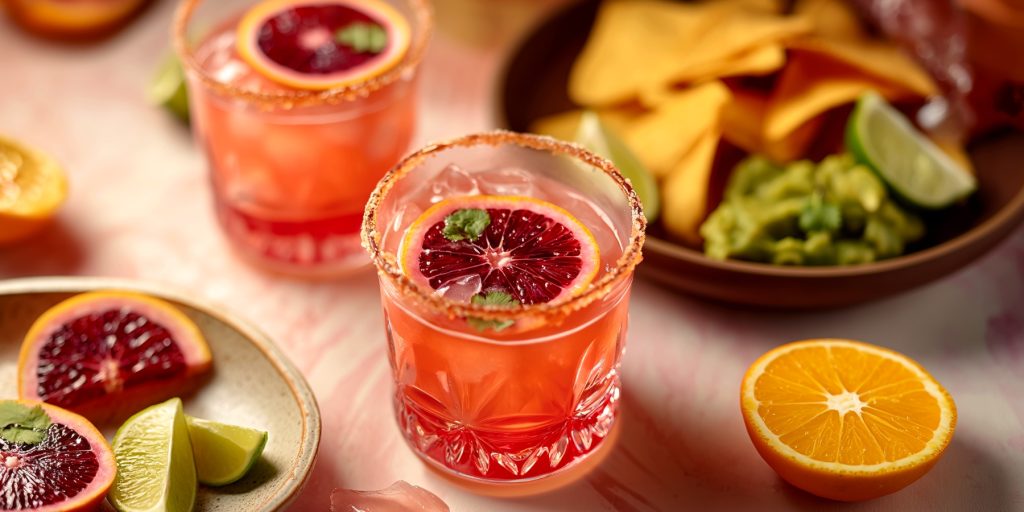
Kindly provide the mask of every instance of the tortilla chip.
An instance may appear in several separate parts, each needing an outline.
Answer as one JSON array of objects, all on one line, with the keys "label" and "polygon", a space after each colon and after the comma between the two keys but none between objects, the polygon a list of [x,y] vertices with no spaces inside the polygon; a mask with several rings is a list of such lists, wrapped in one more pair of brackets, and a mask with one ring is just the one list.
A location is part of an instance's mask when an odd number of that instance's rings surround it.
[{"label": "tortilla chip", "polygon": [[770,139],[765,137],[764,130],[765,117],[769,104],[769,96],[763,92],[740,89],[732,89],[732,98],[723,108],[721,125],[724,138],[741,149],[751,153],[763,153],[775,162],[787,162],[800,158],[817,135],[823,123],[821,116],[815,117],[780,137]]},{"label": "tortilla chip", "polygon": [[895,44],[890,42],[871,39],[847,40],[818,37],[793,39],[787,44],[789,48],[801,50],[808,53],[814,53],[848,66],[860,73],[865,74],[879,82],[883,82],[923,97],[939,94],[938,87],[928,73]]},{"label": "tortilla chip", "polygon": [[851,3],[843,0],[798,0],[794,9],[794,15],[808,19],[813,27],[815,34],[833,39],[859,39],[866,36],[860,20]]},{"label": "tortilla chip", "polygon": [[655,110],[638,118],[621,132],[625,141],[656,177],[663,177],[675,168],[679,162],[706,132],[718,129],[722,108],[730,97],[729,89],[720,82],[715,81],[680,91],[676,91]]},{"label": "tortilla chip", "polygon": [[[709,63],[702,69],[693,70],[695,75],[713,79],[734,76],[758,76],[770,74],[781,69],[785,62],[786,57],[784,48],[777,44],[771,44],[722,61]],[[672,97],[674,92],[680,88],[667,87],[662,89],[641,91],[639,98],[641,104],[645,107],[652,109],[656,109],[665,101]]]},{"label": "tortilla chip", "polygon": [[778,69],[778,50],[757,51],[764,47],[810,32],[812,27],[807,19],[789,16],[778,16],[745,6],[752,0],[711,2],[698,4],[664,1],[640,0],[609,0],[603,4],[589,41],[572,69],[569,85],[570,97],[580,105],[601,106],[625,102],[643,95],[658,94],[681,82],[700,82],[716,78],[724,73],[737,74],[743,69]]},{"label": "tortilla chip", "polygon": [[[563,140],[570,141],[574,140],[583,110],[573,110],[537,119],[531,126],[531,132],[554,137]],[[617,133],[624,133],[627,127],[631,125],[638,116],[635,112],[619,109],[606,109],[597,112],[602,124]]]},{"label": "tortilla chip", "polygon": [[662,216],[665,227],[670,233],[691,245],[698,246],[700,242],[699,228],[704,219],[707,208],[709,186],[715,154],[721,135],[716,131],[708,131],[703,134],[697,143],[676,166],[666,180],[662,188],[663,205]]},{"label": "tortilla chip", "polygon": [[854,101],[865,92],[874,90],[889,100],[902,99],[915,96],[913,92],[878,81],[857,70],[818,54],[797,51],[791,53],[789,62],[783,71],[773,92],[766,115],[763,134],[766,140],[781,140],[814,118],[835,107]]},{"label": "tortilla chip", "polygon": [[705,0],[699,3],[709,4],[714,3],[732,3],[744,9],[754,11],[770,14],[780,14],[783,10],[784,5],[782,0]]}]

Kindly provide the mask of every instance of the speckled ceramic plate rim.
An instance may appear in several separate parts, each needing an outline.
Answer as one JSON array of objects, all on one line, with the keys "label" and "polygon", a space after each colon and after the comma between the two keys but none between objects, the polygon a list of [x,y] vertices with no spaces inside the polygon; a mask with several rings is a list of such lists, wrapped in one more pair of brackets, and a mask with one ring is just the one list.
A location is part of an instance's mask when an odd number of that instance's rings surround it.
[{"label": "speckled ceramic plate rim", "polygon": [[302,427],[300,450],[291,467],[287,469],[289,476],[271,498],[260,505],[260,510],[272,511],[283,510],[295,499],[309,478],[317,456],[321,434],[321,418],[315,396],[304,377],[270,338],[249,323],[228,312],[224,308],[194,297],[186,292],[167,285],[116,278],[90,277],[39,277],[13,279],[0,281],[0,296],[35,293],[79,293],[102,289],[116,289],[142,292],[186,305],[217,319],[238,332],[258,349],[277,371],[291,391],[302,413]]}]

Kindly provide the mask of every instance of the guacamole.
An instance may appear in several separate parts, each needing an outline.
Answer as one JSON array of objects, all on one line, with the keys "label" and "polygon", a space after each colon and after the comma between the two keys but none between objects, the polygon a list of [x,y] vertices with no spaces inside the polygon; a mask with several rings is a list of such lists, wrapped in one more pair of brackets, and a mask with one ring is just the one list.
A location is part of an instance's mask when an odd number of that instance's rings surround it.
[{"label": "guacamole", "polygon": [[920,239],[924,233],[923,223],[918,217],[894,202],[882,181],[868,168],[856,163],[849,154],[829,156],[818,164],[805,160],[783,165],[776,164],[761,156],[751,156],[737,166],[729,180],[723,200],[700,228],[706,254],[713,259],[736,259],[785,265],[848,265],[866,263],[901,255],[908,244]]}]

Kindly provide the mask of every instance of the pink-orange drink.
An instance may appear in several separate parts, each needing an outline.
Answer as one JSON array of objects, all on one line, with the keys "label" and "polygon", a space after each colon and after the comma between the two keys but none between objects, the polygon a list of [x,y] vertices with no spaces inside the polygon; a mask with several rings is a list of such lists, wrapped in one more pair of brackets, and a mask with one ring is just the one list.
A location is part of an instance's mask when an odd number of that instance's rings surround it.
[{"label": "pink-orange drink", "polygon": [[574,145],[539,136],[494,132],[430,146],[406,158],[382,180],[367,206],[362,239],[379,271],[390,359],[396,383],[395,405],[398,422],[414,451],[437,468],[466,479],[489,483],[523,483],[562,473],[591,455],[609,435],[616,421],[619,392],[619,363],[624,347],[630,284],[643,242],[645,223],[635,192],[609,162]]},{"label": "pink-orange drink", "polygon": [[416,122],[415,74],[429,33],[430,12],[423,0],[185,0],[179,9],[175,32],[176,46],[186,70],[195,136],[207,154],[218,217],[231,243],[248,259],[284,273],[307,275],[336,275],[368,263],[358,244],[363,206],[377,181],[405,153]]}]

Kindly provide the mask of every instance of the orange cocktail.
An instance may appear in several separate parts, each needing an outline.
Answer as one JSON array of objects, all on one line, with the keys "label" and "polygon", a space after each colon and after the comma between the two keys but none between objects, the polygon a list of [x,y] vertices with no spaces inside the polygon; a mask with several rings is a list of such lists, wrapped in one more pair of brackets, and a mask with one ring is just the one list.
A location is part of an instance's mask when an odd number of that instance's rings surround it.
[{"label": "orange cocktail", "polygon": [[624,349],[629,293],[634,266],[639,262],[645,224],[639,203],[630,186],[609,162],[573,145],[538,136],[497,132],[467,137],[427,148],[408,157],[384,178],[369,202],[362,237],[379,271],[390,357],[396,383],[395,405],[398,421],[410,445],[426,460],[455,475],[485,482],[521,482],[557,474],[592,454],[612,430],[617,414],[620,358]]},{"label": "orange cocktail", "polygon": [[416,117],[415,75],[429,34],[430,12],[424,0],[185,0],[179,9],[176,30],[176,48],[186,68],[196,137],[207,154],[218,217],[230,241],[246,258],[285,273],[311,275],[337,274],[368,263],[358,241],[363,206],[377,181],[405,152],[414,132]]}]

